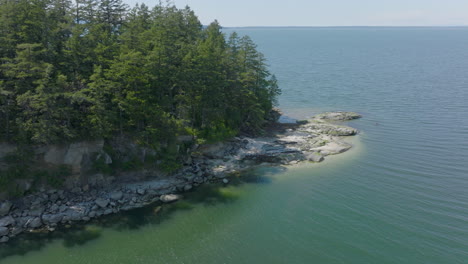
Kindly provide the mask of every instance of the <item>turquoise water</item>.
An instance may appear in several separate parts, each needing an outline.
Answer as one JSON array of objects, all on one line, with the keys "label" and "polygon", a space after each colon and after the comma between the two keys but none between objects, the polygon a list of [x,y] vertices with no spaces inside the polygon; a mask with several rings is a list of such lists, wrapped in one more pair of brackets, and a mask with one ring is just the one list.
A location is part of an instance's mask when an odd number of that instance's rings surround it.
[{"label": "turquoise water", "polygon": [[304,263],[468,263],[468,28],[301,28],[297,29],[235,29],[241,34],[249,34],[267,58],[283,89],[279,105],[290,117],[303,118],[326,110],[349,110],[363,113],[364,119],[349,123],[363,132],[351,142],[356,146],[352,150],[322,163],[291,167],[286,169],[270,168],[250,172],[230,186],[209,186],[188,194],[183,202],[164,207],[157,214],[152,207],[113,217],[71,230],[62,230],[52,235],[31,236],[6,246],[0,246],[1,263]]}]

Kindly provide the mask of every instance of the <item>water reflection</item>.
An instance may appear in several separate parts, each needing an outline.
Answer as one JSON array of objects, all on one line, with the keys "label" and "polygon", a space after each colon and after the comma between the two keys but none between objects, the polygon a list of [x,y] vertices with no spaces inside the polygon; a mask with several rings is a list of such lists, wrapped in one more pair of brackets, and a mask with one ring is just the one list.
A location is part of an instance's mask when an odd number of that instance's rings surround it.
[{"label": "water reflection", "polygon": [[174,213],[184,210],[192,210],[198,206],[211,206],[222,204],[232,203],[241,198],[239,187],[245,184],[270,184],[273,180],[272,175],[283,172],[287,168],[281,167],[261,167],[239,174],[234,174],[229,177],[229,186],[221,183],[213,184],[207,184],[197,187],[193,191],[185,193],[183,199],[175,203],[167,204],[157,203],[144,207],[99,218],[86,223],[74,223],[72,227],[68,225],[58,227],[54,232],[30,233],[21,234],[8,243],[0,246],[0,260],[7,257],[17,255],[24,255],[29,252],[39,250],[54,242],[61,241],[65,247],[70,248],[78,246],[82,246],[101,237],[104,229],[112,229],[122,232],[130,230],[136,230],[148,225],[157,225],[174,217]]}]

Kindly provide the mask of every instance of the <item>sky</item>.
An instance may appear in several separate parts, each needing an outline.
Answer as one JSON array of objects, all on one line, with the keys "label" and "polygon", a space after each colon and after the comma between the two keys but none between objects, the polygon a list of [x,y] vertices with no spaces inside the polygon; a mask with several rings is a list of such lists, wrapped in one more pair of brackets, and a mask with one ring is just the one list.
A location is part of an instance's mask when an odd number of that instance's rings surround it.
[{"label": "sky", "polygon": [[[285,0],[281,1],[275,0],[172,0],[178,7],[182,8],[188,5],[197,15],[202,23],[206,25],[215,20],[219,21],[222,26],[227,27],[262,26],[468,26],[468,0]],[[144,3],[152,7],[160,0],[122,0],[131,6],[137,3]]]}]

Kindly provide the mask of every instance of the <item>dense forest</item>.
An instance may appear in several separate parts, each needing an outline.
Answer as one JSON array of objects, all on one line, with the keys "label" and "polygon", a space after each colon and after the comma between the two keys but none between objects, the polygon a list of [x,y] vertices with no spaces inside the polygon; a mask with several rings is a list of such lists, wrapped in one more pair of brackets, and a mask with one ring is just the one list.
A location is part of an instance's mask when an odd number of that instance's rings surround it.
[{"label": "dense forest", "polygon": [[275,78],[267,69],[264,58],[250,38],[233,33],[226,37],[217,21],[204,27],[190,8],[179,9],[170,4],[160,4],[151,9],[143,4],[130,8],[118,0],[0,0],[0,141],[30,144],[48,144],[125,135],[139,143],[155,147],[162,142],[179,135],[193,135],[203,141],[216,141],[242,133],[254,133],[260,131],[280,92]]}]

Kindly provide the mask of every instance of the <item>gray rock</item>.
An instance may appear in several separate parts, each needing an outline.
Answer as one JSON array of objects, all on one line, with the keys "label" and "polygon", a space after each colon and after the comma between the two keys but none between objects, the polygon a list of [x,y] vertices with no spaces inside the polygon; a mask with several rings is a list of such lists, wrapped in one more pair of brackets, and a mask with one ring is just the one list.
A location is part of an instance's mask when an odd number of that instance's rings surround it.
[{"label": "gray rock", "polygon": [[104,211],[104,215],[108,215],[113,213],[113,210],[111,209],[107,209]]},{"label": "gray rock", "polygon": [[65,212],[68,208],[69,207],[65,205],[61,205],[59,208],[60,213],[61,212]]},{"label": "gray rock", "polygon": [[203,177],[198,176],[194,178],[196,179],[192,180],[196,183],[203,183],[204,180]]},{"label": "gray rock", "polygon": [[4,227],[12,225],[14,225],[16,222],[14,218],[10,216],[7,216],[0,219],[0,227]]},{"label": "gray rock", "polygon": [[19,227],[13,227],[10,231],[11,236],[15,236],[23,232],[24,230],[23,228]]},{"label": "gray rock", "polygon": [[110,194],[110,197],[111,199],[116,201],[121,199],[123,197],[123,193],[120,191],[116,191],[118,192],[114,192]]},{"label": "gray rock", "polygon": [[97,198],[95,202],[99,207],[103,208],[106,208],[109,204],[109,200],[107,199],[99,198],[98,199]]},{"label": "gray rock", "polygon": [[63,215],[61,214],[45,214],[41,216],[44,223],[49,224],[54,224],[58,223],[63,220]]},{"label": "gray rock", "polygon": [[228,184],[229,182],[229,180],[225,178],[221,181],[225,184]]},{"label": "gray rock", "polygon": [[194,187],[192,185],[188,184],[186,184],[183,188],[184,191],[188,191],[192,189]]},{"label": "gray rock", "polygon": [[334,121],[346,121],[360,118],[363,117],[359,114],[352,112],[343,112],[340,111],[336,112],[328,112],[324,113],[314,116],[314,118],[319,119],[329,120]]},{"label": "gray rock", "polygon": [[78,211],[72,211],[68,213],[66,214],[68,215],[66,215],[70,221],[77,221],[81,220],[84,216],[84,212]]},{"label": "gray rock", "polygon": [[227,147],[225,142],[217,142],[219,143],[209,144],[205,144],[199,147],[198,150],[201,153],[205,156],[211,158],[220,159],[224,157],[227,150]]},{"label": "gray rock", "polygon": [[32,216],[41,216],[43,213],[45,209],[45,207],[40,205],[38,205],[36,206],[29,211],[29,215]]},{"label": "gray rock", "polygon": [[59,206],[57,204],[53,204],[49,209],[49,211],[53,212],[57,212],[59,210]]},{"label": "gray rock", "polygon": [[31,219],[27,222],[27,226],[31,228],[38,228],[43,225],[42,224],[41,218],[37,217]]},{"label": "gray rock", "polygon": [[103,160],[105,164],[112,164],[112,159],[106,152],[102,151],[101,152],[101,153],[97,155],[96,160],[100,160],[101,159]]},{"label": "gray rock", "polygon": [[56,202],[59,198],[59,194],[55,193],[53,194],[51,194],[49,198],[50,201],[52,202]]},{"label": "gray rock", "polygon": [[92,212],[89,212],[88,216],[91,218],[97,217],[96,216],[96,212],[94,211],[90,211]]},{"label": "gray rock", "polygon": [[8,236],[4,236],[0,238],[0,243],[5,243],[9,241],[9,237]]},{"label": "gray rock", "polygon": [[145,193],[145,189],[140,188],[136,190],[136,193],[140,195],[144,195]]},{"label": "gray rock", "polygon": [[12,203],[10,201],[6,201],[0,204],[0,216],[4,216],[8,214],[12,206]]},{"label": "gray rock", "polygon": [[313,153],[308,153],[307,152],[306,157],[308,161],[317,162],[322,162],[324,159],[324,157],[320,154],[316,152],[311,152]]},{"label": "gray rock", "polygon": [[165,194],[160,196],[160,200],[165,203],[175,202],[176,201],[182,198],[182,196],[181,195],[173,194]]},{"label": "gray rock", "polygon": [[319,150],[322,155],[332,155],[342,153],[350,149],[352,146],[346,143],[342,142],[334,141],[336,142],[331,142],[327,144],[324,146],[316,148],[315,150]]},{"label": "gray rock", "polygon": [[3,236],[4,236],[8,235],[9,231],[10,230],[6,227],[0,227],[0,237]]}]

